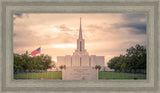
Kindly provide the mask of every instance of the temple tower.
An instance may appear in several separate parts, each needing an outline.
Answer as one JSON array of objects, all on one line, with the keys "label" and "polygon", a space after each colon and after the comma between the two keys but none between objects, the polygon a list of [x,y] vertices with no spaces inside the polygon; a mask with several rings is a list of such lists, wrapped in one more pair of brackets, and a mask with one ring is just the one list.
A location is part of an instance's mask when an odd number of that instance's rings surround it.
[{"label": "temple tower", "polygon": [[79,38],[77,40],[77,48],[73,54],[74,55],[88,55],[88,54],[85,48],[85,40],[83,38],[82,32],[81,21],[81,17],[80,19],[80,23],[79,34]]}]

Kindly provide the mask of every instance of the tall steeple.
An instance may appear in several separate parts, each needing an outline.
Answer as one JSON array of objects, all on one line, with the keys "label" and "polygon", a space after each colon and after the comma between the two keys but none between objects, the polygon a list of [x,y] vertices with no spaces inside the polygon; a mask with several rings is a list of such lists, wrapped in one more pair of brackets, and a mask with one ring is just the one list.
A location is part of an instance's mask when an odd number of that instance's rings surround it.
[{"label": "tall steeple", "polygon": [[81,16],[80,18],[80,26],[79,35],[79,39],[82,39],[82,33],[81,22]]},{"label": "tall steeple", "polygon": [[80,55],[88,55],[87,51],[85,49],[85,41],[82,36],[82,32],[81,21],[81,16],[80,19],[80,25],[79,34],[79,38],[77,40],[77,48],[75,52],[72,54],[77,55],[77,54]]}]

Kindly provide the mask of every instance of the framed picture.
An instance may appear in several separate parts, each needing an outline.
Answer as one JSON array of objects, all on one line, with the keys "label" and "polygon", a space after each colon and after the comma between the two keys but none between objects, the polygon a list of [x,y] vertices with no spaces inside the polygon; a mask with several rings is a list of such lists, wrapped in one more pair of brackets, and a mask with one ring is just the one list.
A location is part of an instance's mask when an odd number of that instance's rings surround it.
[{"label": "framed picture", "polygon": [[[146,56],[146,31],[147,15],[144,13],[86,13],[64,13],[57,14],[59,13],[14,13],[13,16],[14,17],[13,24],[13,41],[14,61],[13,65],[14,71],[14,79],[20,79],[49,80],[118,80],[116,79],[125,80],[129,80],[136,79],[145,80],[147,75],[146,70],[146,63],[147,65]],[[70,22],[67,20],[73,20]]]},{"label": "framed picture", "polygon": [[1,93],[9,91],[14,92],[21,91],[25,92],[29,91],[34,92],[105,92],[133,92],[138,91],[143,93],[148,92],[155,93],[159,92],[159,74],[158,70],[159,64],[159,22],[159,0],[152,1],[152,0],[145,1],[141,0],[132,1],[126,0],[125,1],[117,0],[113,1],[109,0],[97,1],[99,0],[81,1],[68,0],[66,1],[61,0],[47,1],[25,1],[1,1],[2,14],[1,12],[2,19],[1,22],[2,26],[1,41],[1,65]]}]

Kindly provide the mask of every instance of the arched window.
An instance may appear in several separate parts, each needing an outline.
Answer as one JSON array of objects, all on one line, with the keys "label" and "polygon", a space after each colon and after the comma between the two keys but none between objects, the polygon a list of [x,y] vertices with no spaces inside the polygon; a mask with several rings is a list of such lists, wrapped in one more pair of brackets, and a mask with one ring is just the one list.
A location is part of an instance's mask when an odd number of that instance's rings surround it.
[{"label": "arched window", "polygon": [[81,40],[80,43],[80,51],[82,51],[81,48]]},{"label": "arched window", "polygon": [[81,65],[81,56],[80,58],[80,67]]}]

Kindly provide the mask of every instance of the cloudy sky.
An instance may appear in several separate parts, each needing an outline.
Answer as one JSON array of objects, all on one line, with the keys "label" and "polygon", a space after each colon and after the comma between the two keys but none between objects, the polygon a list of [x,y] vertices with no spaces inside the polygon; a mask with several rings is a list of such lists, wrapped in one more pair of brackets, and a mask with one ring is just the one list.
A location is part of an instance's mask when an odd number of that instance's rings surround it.
[{"label": "cloudy sky", "polygon": [[107,63],[109,59],[113,57],[118,56],[121,54],[125,54],[126,53],[126,49],[136,45],[137,44],[144,45],[145,47],[146,43],[146,23],[147,19],[145,14],[135,14],[119,13],[89,14],[57,14],[47,13],[49,14],[43,13],[40,14],[38,13],[33,14],[29,13],[24,13],[22,14],[16,13],[13,15],[14,19],[14,29],[13,33],[14,37],[14,53],[24,54],[26,50],[30,53],[37,48],[41,47],[41,53],[43,54],[47,54],[51,56],[52,56],[52,60],[56,60],[56,57],[59,56],[72,55],[76,48],[76,42],[78,38],[79,24],[79,20],[81,16],[82,20],[82,25],[83,37],[85,40],[85,47],[89,53],[89,55],[105,56],[105,62]]}]

